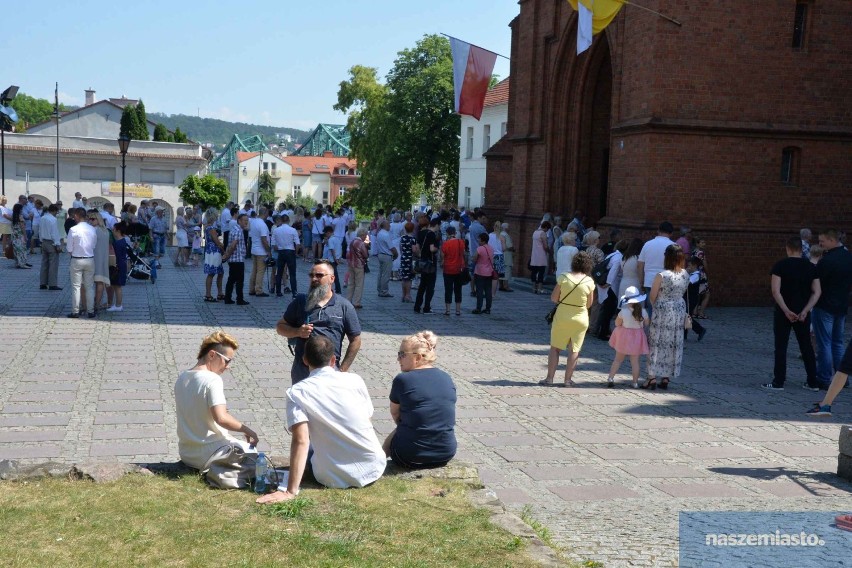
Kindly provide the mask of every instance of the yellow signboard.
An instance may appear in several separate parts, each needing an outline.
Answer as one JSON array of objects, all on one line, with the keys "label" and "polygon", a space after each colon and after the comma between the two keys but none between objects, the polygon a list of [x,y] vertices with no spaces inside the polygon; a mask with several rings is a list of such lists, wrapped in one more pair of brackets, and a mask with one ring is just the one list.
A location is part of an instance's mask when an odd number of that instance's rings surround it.
[{"label": "yellow signboard", "polygon": [[[125,197],[148,198],[154,198],[153,186],[149,184],[133,183],[125,183]],[[119,182],[101,182],[101,196],[114,196],[121,197],[122,193],[122,184]]]}]

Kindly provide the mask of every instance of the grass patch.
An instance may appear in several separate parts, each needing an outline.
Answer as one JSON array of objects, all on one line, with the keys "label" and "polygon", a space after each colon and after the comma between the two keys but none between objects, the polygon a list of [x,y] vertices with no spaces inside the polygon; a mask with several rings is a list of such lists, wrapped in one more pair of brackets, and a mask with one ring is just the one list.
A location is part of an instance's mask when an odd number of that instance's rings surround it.
[{"label": "grass patch", "polygon": [[114,483],[99,484],[52,479],[24,483],[0,482],[0,557],[6,567],[114,566],[119,565],[146,566],[386,566],[423,567],[441,566],[528,567],[536,565],[524,555],[524,541],[491,524],[487,511],[473,508],[465,497],[466,486],[437,479],[410,481],[387,477],[364,489],[350,490],[305,489],[295,501],[264,507],[254,504],[254,495],[248,492],[211,490],[196,476],[175,479],[130,475]]},{"label": "grass patch", "polygon": [[528,525],[529,525],[543,543],[556,550],[560,548],[554,544],[550,529],[541,523],[532,516],[532,510],[530,505],[525,505],[521,512],[521,519]]}]

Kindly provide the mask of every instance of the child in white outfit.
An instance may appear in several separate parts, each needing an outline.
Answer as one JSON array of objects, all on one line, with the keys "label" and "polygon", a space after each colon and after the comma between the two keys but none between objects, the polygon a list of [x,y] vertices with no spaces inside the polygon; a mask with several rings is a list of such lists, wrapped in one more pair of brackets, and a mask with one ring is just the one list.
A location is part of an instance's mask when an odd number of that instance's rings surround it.
[{"label": "child in white outfit", "polygon": [[637,389],[640,371],[640,356],[649,354],[649,347],[644,328],[649,325],[649,315],[642,306],[646,296],[640,293],[636,287],[631,286],[625,290],[625,294],[619,301],[620,311],[616,319],[616,326],[610,337],[609,344],[616,352],[616,357],[611,367],[607,381],[608,388],[614,387],[614,378],[626,356],[630,357],[633,382],[632,387]]}]

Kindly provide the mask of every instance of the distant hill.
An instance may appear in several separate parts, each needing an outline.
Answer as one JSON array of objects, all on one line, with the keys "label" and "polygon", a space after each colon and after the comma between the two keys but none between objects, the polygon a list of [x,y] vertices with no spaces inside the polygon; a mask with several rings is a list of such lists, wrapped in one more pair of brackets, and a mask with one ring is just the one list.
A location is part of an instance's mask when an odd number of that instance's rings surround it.
[{"label": "distant hill", "polygon": [[[257,125],[239,122],[231,122],[217,119],[178,114],[169,115],[162,113],[153,113],[149,112],[146,117],[153,122],[161,123],[173,131],[178,127],[192,140],[202,143],[213,143],[219,148],[227,144],[235,133],[242,138],[260,134],[267,144],[276,143],[292,149],[293,143],[302,143],[311,132],[292,128]],[[279,136],[290,135],[293,139],[291,144],[284,144],[278,141]]]}]

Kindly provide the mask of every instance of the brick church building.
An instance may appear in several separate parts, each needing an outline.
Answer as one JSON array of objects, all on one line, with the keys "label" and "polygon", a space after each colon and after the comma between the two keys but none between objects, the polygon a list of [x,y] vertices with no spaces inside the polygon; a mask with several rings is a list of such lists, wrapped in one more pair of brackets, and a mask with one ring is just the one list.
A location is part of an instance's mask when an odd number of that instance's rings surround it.
[{"label": "brick church building", "polygon": [[682,26],[627,4],[607,29],[595,37],[591,49],[576,56],[577,15],[565,0],[520,0],[520,15],[512,21],[511,88],[507,134],[487,152],[486,211],[510,223],[518,251],[516,273],[525,275],[532,234],[545,211],[566,216],[579,209],[586,214],[586,226],[596,226],[605,239],[610,228],[619,226],[627,237],[651,238],[661,220],[692,227],[695,235],[704,238],[715,305],[765,305],[770,302],[769,271],[774,261],[784,256],[784,240],[802,227],[852,229],[852,3],[848,0],[643,0],[643,5],[679,20]]}]

